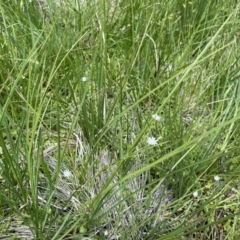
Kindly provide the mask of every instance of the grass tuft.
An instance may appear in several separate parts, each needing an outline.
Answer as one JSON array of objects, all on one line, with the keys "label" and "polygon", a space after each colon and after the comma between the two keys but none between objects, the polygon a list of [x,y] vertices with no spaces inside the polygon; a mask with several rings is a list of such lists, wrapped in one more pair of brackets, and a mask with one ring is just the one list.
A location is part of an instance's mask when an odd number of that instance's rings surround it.
[{"label": "grass tuft", "polygon": [[1,239],[170,239],[237,239],[239,235],[239,191],[240,153],[239,149],[240,127],[239,103],[240,99],[239,76],[239,4],[232,0],[207,2],[175,0],[160,2],[155,0],[143,1],[114,0],[110,1],[35,0],[29,1],[3,0],[0,4],[0,95],[0,231]]}]

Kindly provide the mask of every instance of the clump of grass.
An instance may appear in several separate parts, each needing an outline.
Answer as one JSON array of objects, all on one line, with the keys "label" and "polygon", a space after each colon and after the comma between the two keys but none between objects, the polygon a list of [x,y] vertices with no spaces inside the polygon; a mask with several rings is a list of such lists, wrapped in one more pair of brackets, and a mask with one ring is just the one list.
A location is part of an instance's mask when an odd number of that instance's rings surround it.
[{"label": "clump of grass", "polygon": [[4,239],[169,239],[177,238],[186,239],[235,239],[239,234],[238,210],[239,170],[239,129],[238,36],[238,6],[234,1],[202,4],[198,2],[170,1],[163,3],[152,0],[145,3],[141,1],[94,1],[89,2],[63,1],[5,1],[0,2],[1,45],[0,130],[0,181],[0,213],[1,218],[0,231]]}]

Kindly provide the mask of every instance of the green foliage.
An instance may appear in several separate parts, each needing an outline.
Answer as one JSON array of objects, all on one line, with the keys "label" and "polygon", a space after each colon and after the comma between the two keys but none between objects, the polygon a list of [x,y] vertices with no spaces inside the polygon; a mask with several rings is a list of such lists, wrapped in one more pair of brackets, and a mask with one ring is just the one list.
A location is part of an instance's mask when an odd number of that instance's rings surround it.
[{"label": "green foliage", "polygon": [[239,83],[239,5],[234,1],[164,1],[117,0],[113,1],[57,1],[51,0],[13,1],[5,0],[0,2],[0,148],[0,235],[8,239],[180,239],[217,239],[220,235],[225,239],[236,239],[239,235],[239,174],[240,170],[239,137],[239,102],[240,98]]}]

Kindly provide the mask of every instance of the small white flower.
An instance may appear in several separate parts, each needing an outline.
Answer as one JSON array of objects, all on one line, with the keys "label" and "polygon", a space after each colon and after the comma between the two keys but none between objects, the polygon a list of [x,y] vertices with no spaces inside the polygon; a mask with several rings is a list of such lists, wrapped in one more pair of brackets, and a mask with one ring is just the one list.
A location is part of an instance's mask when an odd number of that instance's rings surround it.
[{"label": "small white flower", "polygon": [[109,234],[107,230],[104,231],[104,236],[108,236]]},{"label": "small white flower", "polygon": [[159,115],[155,114],[152,115],[152,116],[154,120],[159,121],[161,120],[161,117]]},{"label": "small white flower", "polygon": [[147,141],[148,144],[151,145],[156,145],[158,140],[154,137],[149,137]]},{"label": "small white flower", "polygon": [[123,26],[120,30],[120,31],[124,31],[126,28],[126,26]]},{"label": "small white flower", "polygon": [[221,180],[220,179],[220,177],[218,176],[214,176],[214,180],[217,181]]},{"label": "small white flower", "polygon": [[71,174],[70,170],[67,169],[63,171],[63,176],[67,178],[70,178],[72,176],[72,172]]},{"label": "small white flower", "polygon": [[89,79],[86,77],[82,77],[81,81],[84,82],[85,82]]},{"label": "small white flower", "polygon": [[196,191],[192,193],[194,194],[193,195],[195,198],[198,197],[198,192]]}]

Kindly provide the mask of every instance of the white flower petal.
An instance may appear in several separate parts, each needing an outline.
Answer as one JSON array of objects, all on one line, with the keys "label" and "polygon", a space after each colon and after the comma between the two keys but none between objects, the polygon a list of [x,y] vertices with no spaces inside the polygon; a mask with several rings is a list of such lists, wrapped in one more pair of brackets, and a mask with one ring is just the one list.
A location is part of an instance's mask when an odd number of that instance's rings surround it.
[{"label": "white flower petal", "polygon": [[149,137],[147,141],[148,144],[151,145],[156,145],[158,140],[157,139],[153,137]]},{"label": "white flower petal", "polygon": [[217,181],[221,180],[220,179],[220,177],[218,176],[214,176],[214,180]]},{"label": "white flower petal", "polygon": [[195,198],[198,197],[198,192],[196,190],[193,194],[193,195]]},{"label": "white flower petal", "polygon": [[161,121],[161,117],[159,115],[155,114],[152,115],[153,119],[155,119],[157,121]]},{"label": "white flower petal", "polygon": [[81,81],[84,82],[88,80],[88,78],[86,77],[82,77]]},{"label": "white flower petal", "polygon": [[66,169],[65,171],[64,169],[63,175],[64,177],[69,178],[72,176],[72,172],[71,174],[70,170]]}]

